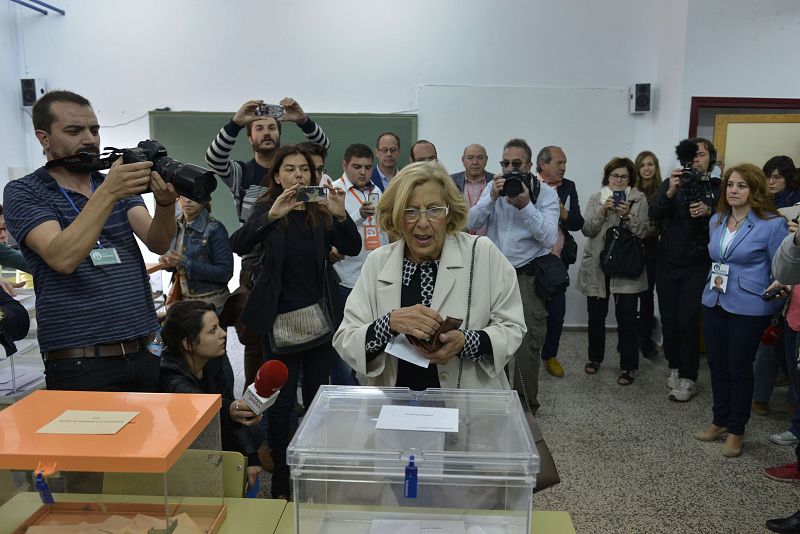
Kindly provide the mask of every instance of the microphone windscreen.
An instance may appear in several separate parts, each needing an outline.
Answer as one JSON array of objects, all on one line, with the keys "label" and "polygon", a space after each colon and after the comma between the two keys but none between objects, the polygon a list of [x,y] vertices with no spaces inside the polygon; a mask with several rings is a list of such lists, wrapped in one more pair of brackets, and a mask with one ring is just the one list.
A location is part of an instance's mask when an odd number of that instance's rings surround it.
[{"label": "microphone windscreen", "polygon": [[278,360],[269,360],[260,367],[256,375],[254,382],[254,386],[257,394],[261,397],[267,398],[283,387],[288,378],[288,369],[284,363]]}]

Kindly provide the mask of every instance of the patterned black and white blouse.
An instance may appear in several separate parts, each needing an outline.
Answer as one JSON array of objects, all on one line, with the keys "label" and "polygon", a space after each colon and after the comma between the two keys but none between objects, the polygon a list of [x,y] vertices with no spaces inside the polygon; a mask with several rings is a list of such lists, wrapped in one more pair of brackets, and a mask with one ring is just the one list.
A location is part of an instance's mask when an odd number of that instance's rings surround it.
[{"label": "patterned black and white blouse", "polygon": [[[404,257],[403,264],[401,299],[401,307],[409,307],[418,304],[430,306],[432,300],[438,269],[438,261],[431,261],[418,264]],[[437,365],[431,365],[426,369],[402,360],[398,360],[398,372],[396,386],[418,390],[441,387],[438,376]],[[389,312],[373,322],[367,330],[365,346],[367,361],[372,360],[384,351],[388,343],[397,333],[389,329]],[[465,346],[457,358],[478,362],[493,355],[491,341],[487,333],[482,330],[465,330]]]}]

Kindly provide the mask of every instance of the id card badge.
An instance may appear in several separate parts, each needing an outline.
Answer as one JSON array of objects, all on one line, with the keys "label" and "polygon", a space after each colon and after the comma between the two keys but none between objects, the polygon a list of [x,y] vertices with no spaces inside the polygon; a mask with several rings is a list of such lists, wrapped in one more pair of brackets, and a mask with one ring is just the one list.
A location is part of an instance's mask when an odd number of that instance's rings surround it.
[{"label": "id card badge", "polygon": [[722,293],[726,292],[729,275],[729,265],[722,263],[712,263],[709,289]]},{"label": "id card badge", "polygon": [[93,249],[90,253],[91,260],[94,266],[98,266],[122,264],[116,249],[117,248],[99,248]]},{"label": "id card badge", "polygon": [[374,250],[380,247],[380,241],[378,233],[378,229],[376,225],[364,225],[363,229],[364,231],[364,246],[365,250]]}]

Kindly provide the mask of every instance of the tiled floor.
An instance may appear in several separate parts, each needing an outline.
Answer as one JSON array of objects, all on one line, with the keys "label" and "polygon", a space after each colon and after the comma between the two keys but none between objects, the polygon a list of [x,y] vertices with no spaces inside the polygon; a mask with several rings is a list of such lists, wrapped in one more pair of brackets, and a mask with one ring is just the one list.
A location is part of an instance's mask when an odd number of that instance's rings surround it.
[{"label": "tiled floor", "polygon": [[[767,417],[753,416],[747,428],[743,455],[731,460],[720,455],[721,443],[703,443],[692,439],[692,433],[705,427],[711,420],[711,395],[705,359],[701,363],[698,395],[686,404],[673,403],[667,399],[665,359],[641,360],[639,373],[631,387],[617,386],[618,362],[615,334],[607,337],[607,360],[594,377],[582,372],[586,359],[586,333],[565,331],[559,354],[567,375],[559,380],[540,370],[540,425],[560,471],[563,483],[534,496],[534,509],[569,511],[578,534],[711,534],[722,533],[745,534],[768,532],[763,527],[766,518],[788,515],[800,508],[800,486],[772,481],[762,474],[762,468],[794,460],[794,448],[772,445],[767,436],[789,428],[789,414],[777,411]],[[241,349],[232,330],[228,353],[237,372],[237,393],[241,391]],[[785,404],[786,388],[777,388],[771,402],[775,408]]]},{"label": "tiled floor", "polygon": [[[788,515],[800,509],[800,487],[773,481],[762,475],[762,468],[794,460],[794,447],[780,447],[767,441],[770,434],[788,429],[790,416],[783,411],[765,417],[753,415],[747,428],[743,453],[739,458],[727,459],[720,454],[721,443],[705,443],[694,440],[691,434],[704,428],[711,420],[711,394],[706,361],[701,359],[699,394],[687,403],[675,403],[667,399],[665,361],[662,356],[655,360],[641,360],[639,373],[631,386],[621,387],[615,384],[619,369],[615,334],[607,337],[606,360],[596,376],[585,375],[583,368],[586,361],[586,333],[565,332],[559,354],[567,375],[562,379],[554,378],[541,369],[539,422],[561,474],[562,483],[534,497],[535,509],[569,510],[578,534],[613,533],[699,533],[703,534],[724,533],[748,534],[768,531],[763,526],[766,518]],[[786,387],[776,389],[771,403],[776,407],[785,405]]]}]

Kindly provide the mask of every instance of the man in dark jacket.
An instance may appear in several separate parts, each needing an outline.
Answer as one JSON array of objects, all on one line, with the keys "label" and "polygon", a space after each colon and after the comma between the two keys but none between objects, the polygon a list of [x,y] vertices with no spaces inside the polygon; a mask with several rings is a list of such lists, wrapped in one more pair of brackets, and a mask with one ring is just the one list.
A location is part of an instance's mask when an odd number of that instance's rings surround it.
[{"label": "man in dark jacket", "polygon": [[709,237],[709,221],[719,198],[720,180],[710,175],[716,159],[716,150],[711,142],[701,137],[690,140],[698,145],[698,151],[691,164],[697,178],[690,182],[682,182],[683,169],[675,169],[663,183],[649,211],[650,219],[661,224],[656,273],[656,287],[661,315],[664,353],[669,365],[667,384],[670,400],[685,403],[695,395],[699,361],[699,343],[698,324],[701,307],[701,297],[711,263],[707,248]]},{"label": "man in dark jacket", "polygon": [[[582,228],[584,221],[580,208],[575,183],[565,177],[567,158],[562,148],[555,146],[546,146],[539,151],[536,162],[536,169],[540,180],[555,189],[559,197],[560,209],[557,240],[551,253],[562,258],[567,265],[575,263],[577,256],[577,244],[569,232],[578,231]],[[563,377],[564,370],[557,356],[566,310],[566,293],[561,293],[546,301],[546,308],[548,313],[547,324],[547,332],[541,355],[548,373],[556,377]]]}]

